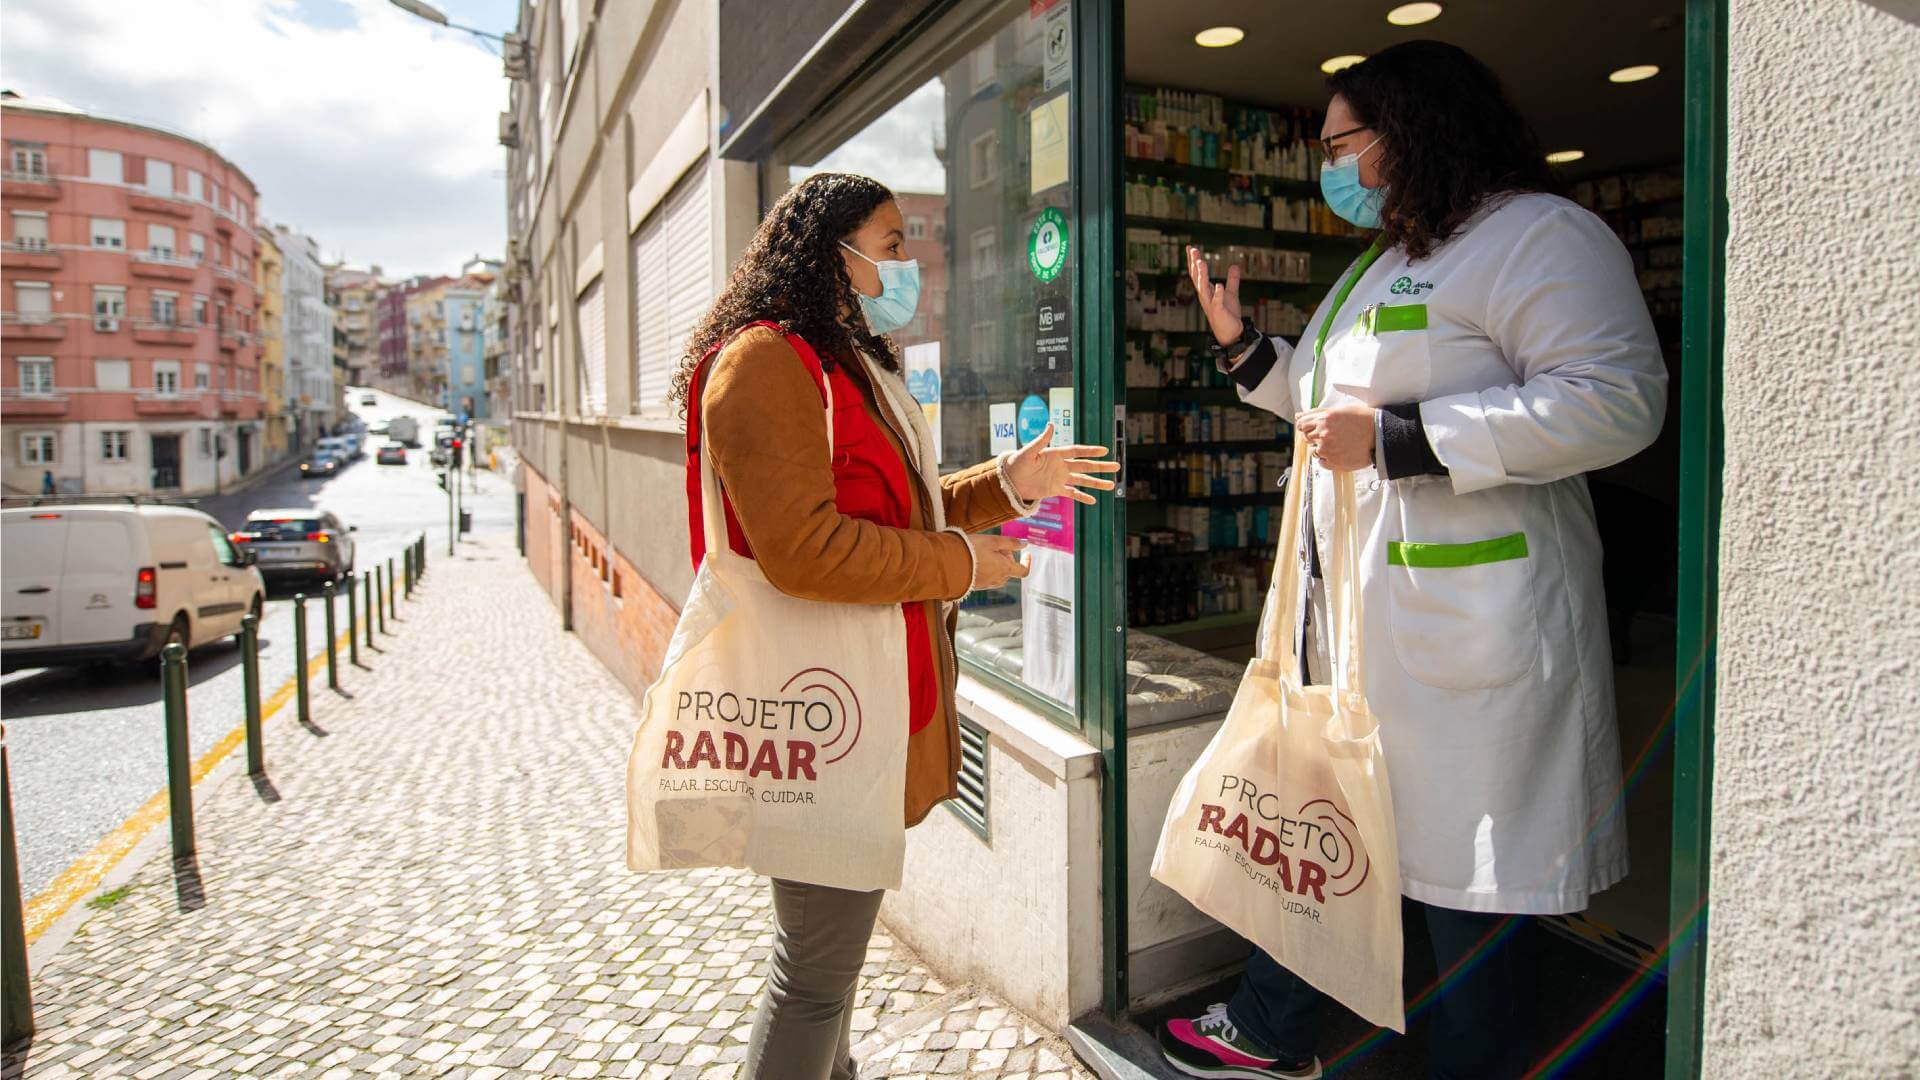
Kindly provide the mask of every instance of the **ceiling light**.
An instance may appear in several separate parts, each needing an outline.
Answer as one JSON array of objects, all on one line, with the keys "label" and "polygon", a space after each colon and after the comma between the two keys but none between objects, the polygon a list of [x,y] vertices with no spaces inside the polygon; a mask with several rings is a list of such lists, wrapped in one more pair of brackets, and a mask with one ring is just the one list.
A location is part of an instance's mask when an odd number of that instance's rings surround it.
[{"label": "ceiling light", "polygon": [[1246,36],[1241,28],[1234,26],[1217,26],[1202,30],[1195,35],[1195,42],[1202,47],[1215,48],[1231,46],[1240,42]]},{"label": "ceiling light", "polygon": [[1580,160],[1585,157],[1585,151],[1578,149],[1566,149],[1548,153],[1545,157],[1547,163],[1557,165],[1566,164]]},{"label": "ceiling light", "polygon": [[1319,69],[1324,73],[1333,74],[1366,60],[1365,55],[1345,54],[1332,57],[1322,62]]},{"label": "ceiling light", "polygon": [[1651,78],[1659,73],[1660,69],[1657,65],[1646,64],[1624,67],[1611,72],[1608,76],[1609,81],[1615,83],[1631,83]]},{"label": "ceiling light", "polygon": [[1433,2],[1415,2],[1400,5],[1389,11],[1386,16],[1388,23],[1398,26],[1411,26],[1426,23],[1438,17],[1443,11],[1442,4]]}]

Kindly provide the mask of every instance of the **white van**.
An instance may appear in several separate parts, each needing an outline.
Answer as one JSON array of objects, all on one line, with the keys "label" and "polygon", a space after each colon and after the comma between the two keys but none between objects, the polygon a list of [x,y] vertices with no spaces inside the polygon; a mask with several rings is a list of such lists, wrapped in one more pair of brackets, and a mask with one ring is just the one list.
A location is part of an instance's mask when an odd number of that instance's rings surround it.
[{"label": "white van", "polygon": [[0,670],[78,663],[149,660],[173,640],[194,648],[236,633],[246,612],[260,613],[266,588],[250,554],[236,549],[219,523],[205,513],[175,505],[133,504],[58,504],[0,509]]}]

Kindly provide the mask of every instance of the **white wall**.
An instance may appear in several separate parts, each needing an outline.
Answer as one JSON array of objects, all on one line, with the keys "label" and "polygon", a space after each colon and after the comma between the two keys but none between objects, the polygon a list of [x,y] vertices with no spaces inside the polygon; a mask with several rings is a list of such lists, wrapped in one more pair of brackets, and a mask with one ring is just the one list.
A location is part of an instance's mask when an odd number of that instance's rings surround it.
[{"label": "white wall", "polygon": [[1920,1067],[1920,784],[1920,545],[1920,263],[1912,246],[1920,232],[1920,26],[1854,0],[1731,0],[1729,115],[1730,233],[1724,394],[1726,464],[1720,563],[1719,699],[1715,722],[1705,1071],[1713,1077],[1910,1075]]}]

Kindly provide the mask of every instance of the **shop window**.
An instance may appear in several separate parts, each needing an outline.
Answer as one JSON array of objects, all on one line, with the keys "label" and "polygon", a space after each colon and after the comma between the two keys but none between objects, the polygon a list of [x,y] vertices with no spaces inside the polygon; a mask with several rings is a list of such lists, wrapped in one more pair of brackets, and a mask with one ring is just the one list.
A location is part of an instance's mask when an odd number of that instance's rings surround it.
[{"label": "shop window", "polygon": [[[1066,122],[1069,71],[1047,68],[1038,42],[1048,19],[1065,17],[1024,2],[1002,2],[954,19],[960,26],[918,69],[888,73],[880,82],[906,90],[862,102],[859,90],[848,96],[846,111],[823,116],[778,148],[771,173],[793,183],[816,171],[843,171],[869,175],[895,190],[922,278],[921,307],[910,325],[891,336],[909,386],[926,411],[943,471],[961,470],[1038,437],[1051,420],[1057,440],[1071,440],[1073,381],[1069,331],[1074,270],[1065,233],[1074,211]],[[1075,693],[1073,504],[1062,500],[1002,529],[1029,540],[1033,566],[1028,579],[966,597],[958,617],[957,650],[971,674],[1008,683],[1055,707],[1053,716],[1070,716]],[[978,747],[978,819],[984,823],[984,741]]]}]

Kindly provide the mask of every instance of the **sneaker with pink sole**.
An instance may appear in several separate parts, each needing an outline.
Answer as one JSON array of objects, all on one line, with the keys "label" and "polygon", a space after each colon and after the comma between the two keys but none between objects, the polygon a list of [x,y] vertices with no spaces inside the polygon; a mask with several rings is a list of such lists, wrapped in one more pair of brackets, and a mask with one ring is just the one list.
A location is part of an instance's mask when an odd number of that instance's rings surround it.
[{"label": "sneaker with pink sole", "polygon": [[1283,1061],[1273,1056],[1240,1031],[1229,1019],[1226,1003],[1216,1003],[1199,1017],[1174,1019],[1163,1025],[1157,1036],[1163,1055],[1170,1065],[1187,1075],[1206,1078],[1228,1078],[1232,1080],[1317,1080],[1322,1074],[1319,1059],[1310,1057],[1297,1061]]}]

